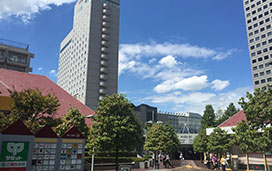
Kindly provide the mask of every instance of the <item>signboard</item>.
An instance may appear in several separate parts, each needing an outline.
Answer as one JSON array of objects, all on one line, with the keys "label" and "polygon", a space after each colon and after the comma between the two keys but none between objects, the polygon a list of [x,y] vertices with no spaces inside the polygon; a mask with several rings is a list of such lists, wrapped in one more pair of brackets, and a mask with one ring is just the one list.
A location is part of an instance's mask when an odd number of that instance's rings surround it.
[{"label": "signboard", "polygon": [[56,143],[35,143],[34,146],[32,158],[32,169],[33,171],[37,170],[50,170],[54,171],[55,169],[55,165],[57,145]]},{"label": "signboard", "polygon": [[193,144],[193,141],[198,134],[178,134],[181,144],[190,144],[188,145]]},{"label": "signboard", "polygon": [[15,168],[26,167],[27,160],[28,154],[29,142],[21,142],[7,141],[3,141],[2,146],[2,150],[0,158],[0,168]]},{"label": "signboard", "polygon": [[60,170],[82,170],[83,158],[84,148],[84,144],[82,143],[63,143],[61,147],[60,167]]}]

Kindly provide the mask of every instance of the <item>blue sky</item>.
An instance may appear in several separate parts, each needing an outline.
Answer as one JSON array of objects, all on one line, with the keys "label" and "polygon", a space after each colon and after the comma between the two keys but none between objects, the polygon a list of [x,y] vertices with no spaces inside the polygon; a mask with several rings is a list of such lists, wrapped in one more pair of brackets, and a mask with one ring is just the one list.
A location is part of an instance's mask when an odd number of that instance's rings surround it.
[{"label": "blue sky", "polygon": [[[136,105],[143,103],[158,107],[158,110],[173,112],[198,112],[202,114],[206,104],[212,104],[215,110],[223,109],[231,102],[237,103],[238,99],[253,89],[252,82],[242,1],[236,0],[219,1],[214,0],[121,0],[120,14],[119,83],[119,93],[123,93]],[[73,7],[76,0],[0,0],[0,37],[30,44],[30,51],[36,55],[31,64],[34,73],[47,76],[56,82],[56,74],[58,67],[58,56],[60,43],[66,35],[72,29],[73,17]]]}]

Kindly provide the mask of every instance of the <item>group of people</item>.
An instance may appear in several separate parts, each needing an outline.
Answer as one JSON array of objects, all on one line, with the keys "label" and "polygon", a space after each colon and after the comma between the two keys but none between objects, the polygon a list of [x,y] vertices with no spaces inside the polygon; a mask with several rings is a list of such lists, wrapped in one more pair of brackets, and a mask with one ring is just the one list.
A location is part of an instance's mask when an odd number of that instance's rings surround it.
[{"label": "group of people", "polygon": [[156,161],[156,163],[159,168],[160,162],[163,162],[163,164],[165,168],[169,168],[171,166],[172,169],[174,167],[172,163],[168,154],[160,153],[155,159],[155,155],[154,152],[152,156],[153,162],[153,167]]},{"label": "group of people", "polygon": [[228,162],[224,154],[220,160],[219,161],[216,154],[212,155],[213,154],[208,155],[207,153],[206,158],[204,162],[207,168],[210,169],[216,170],[220,169],[220,164],[222,168],[222,171],[225,171],[226,167],[228,164]]}]

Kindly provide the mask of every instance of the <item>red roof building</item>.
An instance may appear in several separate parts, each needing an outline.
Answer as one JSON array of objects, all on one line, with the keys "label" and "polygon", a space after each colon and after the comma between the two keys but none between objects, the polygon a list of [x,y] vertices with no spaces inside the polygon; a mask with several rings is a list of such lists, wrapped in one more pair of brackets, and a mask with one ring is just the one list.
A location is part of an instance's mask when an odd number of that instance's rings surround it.
[{"label": "red roof building", "polygon": [[[246,117],[243,110],[240,111],[227,120],[223,122],[223,123],[218,126],[219,127],[224,130],[227,131],[228,134],[232,134],[234,133],[232,129],[233,128],[235,128],[237,124],[243,121],[244,120],[246,120]],[[207,128],[206,131],[207,135],[209,135],[213,132],[214,128]]]},{"label": "red roof building", "polygon": [[223,127],[231,127],[235,126],[239,123],[243,121],[241,120],[245,120],[246,118],[243,110],[240,111],[227,120],[223,122],[223,123],[218,126],[218,127],[222,128]]},{"label": "red roof building", "polygon": [[[8,91],[8,89],[20,91],[24,90],[25,89],[35,89],[37,88],[45,94],[49,94],[47,93],[54,94],[59,100],[60,106],[56,113],[56,117],[60,117],[62,118],[67,112],[70,107],[74,107],[78,108],[81,113],[86,116],[91,115],[95,115],[95,112],[91,109],[72,96],[52,81],[45,76],[14,71],[0,68],[0,96],[8,96],[10,95]],[[90,127],[92,123],[91,119],[86,119],[86,124]]]}]

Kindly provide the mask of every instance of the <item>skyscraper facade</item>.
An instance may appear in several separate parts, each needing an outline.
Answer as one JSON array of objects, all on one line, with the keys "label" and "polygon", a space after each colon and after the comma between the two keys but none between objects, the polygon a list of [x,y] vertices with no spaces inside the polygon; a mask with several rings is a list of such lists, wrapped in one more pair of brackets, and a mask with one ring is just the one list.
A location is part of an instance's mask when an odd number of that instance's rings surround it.
[{"label": "skyscraper facade", "polygon": [[57,84],[69,93],[91,108],[96,110],[99,100],[100,100],[107,95],[117,93],[118,83],[118,57],[119,35],[119,16],[120,12],[119,10],[120,0],[78,0],[74,8],[74,13],[73,28],[61,43],[60,48],[58,75]]},{"label": "skyscraper facade", "polygon": [[247,33],[250,56],[252,75],[253,80],[254,88],[260,88],[268,84],[272,87],[272,27],[272,0],[243,0],[244,6],[245,16],[247,29]]}]

